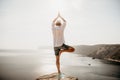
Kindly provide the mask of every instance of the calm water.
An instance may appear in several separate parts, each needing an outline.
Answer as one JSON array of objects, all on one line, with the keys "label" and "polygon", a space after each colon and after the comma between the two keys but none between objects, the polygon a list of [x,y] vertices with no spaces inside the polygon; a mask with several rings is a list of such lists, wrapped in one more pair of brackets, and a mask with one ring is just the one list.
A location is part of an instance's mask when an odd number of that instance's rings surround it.
[{"label": "calm water", "polygon": [[[57,72],[56,66],[55,65],[55,58],[54,53],[52,50],[48,49],[40,49],[42,50],[30,51],[12,51],[0,52],[0,80],[34,80],[40,76],[46,74]],[[120,80],[120,65],[118,64],[112,64],[108,62],[101,60],[97,59],[93,59],[89,57],[82,57],[81,55],[77,54],[67,53],[63,53],[61,57],[61,68],[62,72],[68,75],[74,76],[79,78],[79,80]]]}]

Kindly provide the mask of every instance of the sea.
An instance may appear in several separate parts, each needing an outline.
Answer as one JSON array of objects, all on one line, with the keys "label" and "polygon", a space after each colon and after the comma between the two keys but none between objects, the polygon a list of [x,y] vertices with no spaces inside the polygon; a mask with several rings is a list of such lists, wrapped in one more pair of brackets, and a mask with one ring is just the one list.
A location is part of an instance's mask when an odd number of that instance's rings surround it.
[{"label": "sea", "polygon": [[[0,53],[0,80],[35,80],[40,76],[57,72],[56,63],[55,65],[56,58],[55,60],[54,50],[52,49],[44,48],[40,48],[42,49],[32,50],[1,50]],[[77,53],[73,53],[63,52],[60,58],[61,72],[68,76],[73,76],[78,78],[78,80],[120,80],[120,63],[114,62],[98,59],[94,59],[91,57],[87,57]]]}]

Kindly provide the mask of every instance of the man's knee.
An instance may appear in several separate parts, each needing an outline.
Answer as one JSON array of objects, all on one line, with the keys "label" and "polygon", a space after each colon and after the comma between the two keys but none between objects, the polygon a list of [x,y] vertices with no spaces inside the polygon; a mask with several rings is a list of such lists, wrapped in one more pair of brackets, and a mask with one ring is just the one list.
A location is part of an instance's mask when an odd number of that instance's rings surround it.
[{"label": "man's knee", "polygon": [[69,52],[74,52],[76,50],[72,47],[70,47],[69,50]]}]

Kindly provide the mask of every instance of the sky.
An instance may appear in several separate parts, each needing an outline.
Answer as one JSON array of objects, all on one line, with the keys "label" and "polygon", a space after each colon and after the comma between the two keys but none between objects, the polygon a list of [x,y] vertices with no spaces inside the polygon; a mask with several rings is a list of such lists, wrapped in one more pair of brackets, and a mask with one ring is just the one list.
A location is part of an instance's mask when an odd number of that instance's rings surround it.
[{"label": "sky", "polygon": [[73,45],[84,45],[105,44],[120,44],[120,0],[0,0],[0,49],[37,49],[42,46],[53,46],[53,37],[51,27],[52,20],[57,16],[58,11],[60,12],[61,16],[65,18],[67,22],[67,23],[64,34],[66,44]]}]

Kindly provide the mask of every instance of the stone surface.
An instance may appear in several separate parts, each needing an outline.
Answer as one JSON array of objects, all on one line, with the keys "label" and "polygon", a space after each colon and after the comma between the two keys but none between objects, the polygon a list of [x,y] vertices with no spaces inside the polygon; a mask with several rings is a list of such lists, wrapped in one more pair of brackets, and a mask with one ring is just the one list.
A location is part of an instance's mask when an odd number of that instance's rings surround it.
[{"label": "stone surface", "polygon": [[75,77],[69,76],[67,76],[64,78],[58,79],[57,77],[57,73],[51,73],[53,74],[49,74],[38,77],[36,80],[79,80]]}]

